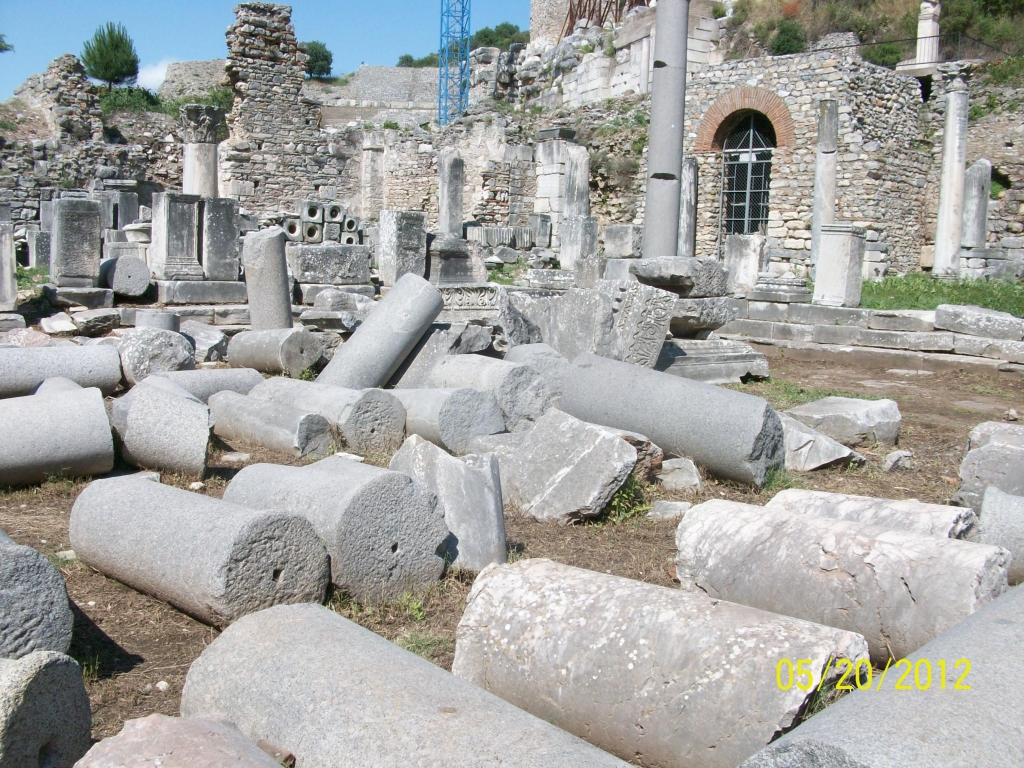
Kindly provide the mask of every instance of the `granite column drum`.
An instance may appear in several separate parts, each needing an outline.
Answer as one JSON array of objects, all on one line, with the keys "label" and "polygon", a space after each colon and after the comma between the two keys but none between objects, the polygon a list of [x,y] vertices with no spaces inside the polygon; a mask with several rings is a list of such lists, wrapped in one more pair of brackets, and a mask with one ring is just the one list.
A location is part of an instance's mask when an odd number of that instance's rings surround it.
[{"label": "granite column drum", "polygon": [[373,603],[400,598],[403,594],[428,588],[439,580],[445,568],[444,549],[449,533],[444,521],[444,512],[435,495],[405,475],[336,456],[302,468],[259,463],[245,468],[229,483],[224,500],[258,508],[272,507],[304,515],[313,525],[331,555],[332,583],[361,602]]},{"label": "granite column drum", "polygon": [[945,82],[946,110],[935,246],[934,264],[932,274],[938,278],[955,279],[959,277],[960,265],[959,253],[962,239],[964,197],[970,97],[967,82],[967,74],[955,64],[938,68]]},{"label": "granite column drum", "polygon": [[266,230],[246,233],[241,260],[245,275],[249,307],[251,330],[256,331],[293,328],[291,305],[291,282],[288,272],[285,245],[286,239],[284,231],[277,226]]},{"label": "granite column drum", "polygon": [[183,190],[185,194],[209,198],[218,198],[218,147],[217,132],[224,119],[223,110],[213,106],[194,104],[187,104],[180,107],[179,112],[182,140],[184,144],[183,173]]},{"label": "granite column drum", "polygon": [[391,392],[405,407],[406,415],[405,432],[410,435],[417,435],[452,453],[459,454],[467,452],[472,438],[504,432],[506,427],[504,416],[494,394],[480,390],[464,389],[396,389]]},{"label": "granite column drum", "polygon": [[214,434],[226,440],[257,445],[272,451],[296,458],[309,457],[319,458],[327,456],[331,451],[335,443],[330,422],[321,415],[277,403],[262,401],[230,391],[225,391],[211,395],[208,402],[214,425]]},{"label": "granite column drum", "polygon": [[686,89],[689,0],[662,0],[658,6],[656,18],[648,166],[645,215],[644,258],[663,258],[675,256],[678,248]]},{"label": "granite column drum", "polygon": [[[643,434],[669,455],[689,457],[716,477],[759,486],[764,483],[769,471],[783,466],[785,455],[783,426],[776,411],[763,399],[594,355],[581,355],[572,364],[554,372],[561,382],[562,394],[560,409],[586,422]],[[651,403],[670,403],[672,407],[652,408]]]},{"label": "granite column drum", "polygon": [[302,516],[272,509],[243,507],[147,480],[120,478],[93,482],[79,496],[70,514],[70,541],[77,555],[85,564],[141,592],[167,602],[204,623],[223,628],[243,616],[281,603],[319,602],[325,599],[329,580],[328,554],[311,526]]},{"label": "granite column drum", "polygon": [[35,651],[67,652],[72,638],[73,615],[70,607],[64,579],[46,557],[31,547],[18,545],[0,529],[0,658],[19,658]]},{"label": "granite column drum", "polygon": [[51,476],[78,477],[106,474],[114,467],[114,446],[106,409],[100,389],[88,388],[77,391],[0,400],[0,483],[0,487],[41,483]]},{"label": "granite column drum", "polygon": [[772,611],[860,633],[867,639],[873,663],[884,666],[888,658],[902,659],[1006,591],[1010,553],[997,547],[838,520],[783,513],[716,499],[689,510],[677,530],[677,575],[684,589],[699,590],[715,598]]},{"label": "granite column drum", "polygon": [[988,225],[988,208],[991,198],[992,163],[984,158],[975,163],[966,171],[963,216],[963,227],[961,243],[964,248],[985,249],[987,243]]},{"label": "granite column drum", "polygon": [[251,739],[262,738],[291,750],[300,766],[414,766],[455,765],[488,768],[513,764],[521,768],[625,768],[625,763],[465,682],[321,606],[278,606],[239,621],[217,638],[191,666],[183,689],[181,711],[187,717],[219,714],[228,717]]},{"label": "granite column drum", "polygon": [[[813,697],[817,683],[839,681],[836,659],[867,660],[867,644],[856,634],[713,599],[699,593],[676,590],[576,568],[539,558],[487,569],[476,579],[458,628],[453,674],[622,758],[658,768],[731,768],[771,742],[778,732],[791,727]],[[782,690],[775,682],[776,669],[782,659],[805,659],[812,679],[811,691]]]},{"label": "granite column drum", "polygon": [[228,361],[232,368],[246,368],[269,374],[287,373],[296,378],[320,359],[324,351],[324,343],[319,337],[304,329],[298,328],[242,332],[232,337],[228,346]]},{"label": "granite column drum", "polygon": [[98,284],[102,245],[102,204],[96,201],[74,198],[60,198],[54,202],[54,216],[49,267],[51,280],[58,286],[69,287],[93,287]]},{"label": "granite column drum", "polygon": [[122,380],[122,370],[120,356],[116,347],[108,346],[61,346],[57,347],[0,348],[0,398],[9,398],[32,394],[36,387],[47,379],[61,377],[69,379],[84,387],[96,387],[105,395],[112,394]]},{"label": "granite column drum", "polygon": [[699,177],[699,165],[696,157],[685,157],[682,167],[678,243],[677,257],[686,258],[696,258],[696,251]]},{"label": "granite column drum", "polygon": [[457,150],[449,147],[441,150],[438,161],[440,190],[439,199],[439,233],[453,235],[459,238],[463,237],[463,193],[465,165]]},{"label": "granite column drum", "polygon": [[812,238],[811,261],[812,265],[818,262],[821,244],[821,229],[823,225],[835,224],[836,216],[838,154],[839,122],[838,101],[831,99],[824,99],[820,102],[818,124],[818,139],[815,170],[814,196],[812,214]]},{"label": "granite column drum", "polygon": [[443,300],[437,288],[419,276],[407,274],[400,279],[353,334],[336,352],[332,360],[318,377],[317,382],[349,389],[362,389],[382,386],[389,381],[443,309]]}]

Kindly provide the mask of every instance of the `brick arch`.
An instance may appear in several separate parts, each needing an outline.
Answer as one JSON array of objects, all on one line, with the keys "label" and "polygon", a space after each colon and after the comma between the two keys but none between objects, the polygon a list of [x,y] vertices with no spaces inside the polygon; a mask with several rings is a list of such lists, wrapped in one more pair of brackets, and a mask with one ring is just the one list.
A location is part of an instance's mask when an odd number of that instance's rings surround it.
[{"label": "brick arch", "polygon": [[793,120],[789,109],[783,100],[773,92],[762,88],[745,87],[734,90],[718,98],[702,118],[694,148],[696,152],[720,151],[732,116],[739,112],[752,110],[763,114],[771,121],[776,133],[776,147],[794,147],[796,141]]}]

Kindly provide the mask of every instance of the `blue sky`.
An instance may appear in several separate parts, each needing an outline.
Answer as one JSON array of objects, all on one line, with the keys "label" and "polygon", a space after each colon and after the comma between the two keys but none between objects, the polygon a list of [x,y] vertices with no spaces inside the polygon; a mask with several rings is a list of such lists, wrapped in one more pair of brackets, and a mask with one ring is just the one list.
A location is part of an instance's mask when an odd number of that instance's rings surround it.
[{"label": "blue sky", "polygon": [[[110,21],[124,24],[133,38],[143,70],[140,83],[155,82],[160,67],[171,61],[207,60],[226,57],[225,30],[232,23],[235,0],[0,0],[0,31],[16,50],[0,55],[0,102],[12,96],[14,89],[30,75],[44,71],[49,62],[63,53],[80,54],[83,42],[90,37],[98,26]],[[334,53],[334,74],[353,72],[360,64],[393,65],[404,52],[421,56],[438,49],[441,0],[296,0],[292,4],[297,37],[302,41],[321,40]],[[529,0],[473,0],[472,30],[509,21],[525,29],[529,26]]]}]

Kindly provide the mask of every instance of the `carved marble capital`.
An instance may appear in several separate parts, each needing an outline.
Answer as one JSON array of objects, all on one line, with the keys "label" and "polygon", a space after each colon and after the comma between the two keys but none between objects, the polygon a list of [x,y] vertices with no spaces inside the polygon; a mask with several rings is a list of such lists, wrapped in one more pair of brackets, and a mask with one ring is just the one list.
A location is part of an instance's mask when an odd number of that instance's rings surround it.
[{"label": "carved marble capital", "polygon": [[182,132],[182,139],[185,144],[218,143],[217,130],[224,120],[224,113],[222,109],[213,106],[194,104],[187,104],[180,107],[179,113]]}]

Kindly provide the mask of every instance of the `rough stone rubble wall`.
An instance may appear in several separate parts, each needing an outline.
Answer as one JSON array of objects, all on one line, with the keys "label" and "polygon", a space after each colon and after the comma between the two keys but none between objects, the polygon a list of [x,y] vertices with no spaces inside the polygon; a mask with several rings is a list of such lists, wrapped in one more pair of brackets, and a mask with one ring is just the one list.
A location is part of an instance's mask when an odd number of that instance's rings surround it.
[{"label": "rough stone rubble wall", "polygon": [[161,99],[169,101],[181,100],[194,96],[203,96],[224,84],[226,60],[222,59],[208,61],[172,62],[168,66],[164,80],[157,92]]},{"label": "rough stone rubble wall", "polygon": [[532,0],[530,25],[531,43],[537,46],[546,45],[554,45],[558,42],[569,11],[569,0]]}]

